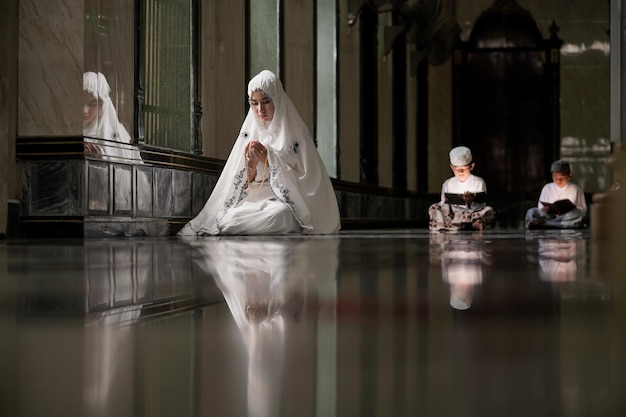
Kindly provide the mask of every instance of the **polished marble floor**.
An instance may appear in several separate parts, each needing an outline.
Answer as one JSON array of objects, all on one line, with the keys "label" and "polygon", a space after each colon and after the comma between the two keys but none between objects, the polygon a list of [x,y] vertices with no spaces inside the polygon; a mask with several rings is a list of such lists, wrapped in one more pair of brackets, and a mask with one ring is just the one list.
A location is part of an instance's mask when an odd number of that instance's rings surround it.
[{"label": "polished marble floor", "polygon": [[438,233],[407,229],[347,231],[337,236],[312,237],[162,238],[35,240],[0,241],[0,416],[117,416],[235,417],[472,416],[626,416],[626,309],[624,303],[625,276],[617,268],[616,256],[626,256],[613,241],[591,238],[589,231],[488,230],[481,233]]}]

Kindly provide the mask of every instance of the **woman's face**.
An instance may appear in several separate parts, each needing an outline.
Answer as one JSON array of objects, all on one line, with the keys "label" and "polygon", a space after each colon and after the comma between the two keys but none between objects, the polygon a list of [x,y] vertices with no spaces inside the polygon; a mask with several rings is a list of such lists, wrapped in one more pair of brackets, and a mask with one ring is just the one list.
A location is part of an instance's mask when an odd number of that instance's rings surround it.
[{"label": "woman's face", "polygon": [[256,117],[260,120],[267,123],[273,119],[274,111],[274,105],[271,99],[261,92],[257,90],[251,95],[249,99],[249,103]]},{"label": "woman's face", "polygon": [[83,126],[87,126],[91,124],[101,113],[102,109],[102,105],[101,101],[93,97],[89,92],[83,92],[84,103],[83,108]]}]

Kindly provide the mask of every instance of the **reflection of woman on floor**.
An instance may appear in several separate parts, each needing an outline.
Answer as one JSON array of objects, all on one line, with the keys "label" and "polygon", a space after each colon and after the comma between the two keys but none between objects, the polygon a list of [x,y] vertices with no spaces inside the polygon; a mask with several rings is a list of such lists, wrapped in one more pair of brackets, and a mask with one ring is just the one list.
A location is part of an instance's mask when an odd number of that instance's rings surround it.
[{"label": "reflection of woman on floor", "polygon": [[130,402],[124,401],[125,385],[132,376],[135,344],[132,324],[136,322],[141,312],[141,306],[135,305],[101,313],[93,313],[88,316],[85,327],[85,379],[84,390],[86,415],[94,416],[114,415],[114,411],[130,407]]},{"label": "reflection of woman on floor", "polygon": [[110,86],[106,78],[102,73],[86,72],[83,75],[83,134],[85,138],[85,150],[88,155],[110,160],[120,160],[126,162],[141,162],[141,158],[137,149],[131,144],[132,140],[126,128],[119,122],[117,113],[110,96]]},{"label": "reflection of woman on floor", "polygon": [[[285,376],[300,371],[292,369],[289,364],[303,365],[309,358],[302,358],[303,353],[296,349],[289,349],[292,344],[316,340],[314,324],[320,307],[320,293],[325,285],[333,285],[338,265],[338,239],[333,239],[279,240],[273,239],[249,241],[234,238],[234,240],[196,240],[189,243],[196,248],[198,255],[194,257],[195,262],[204,270],[213,276],[224,297],[241,333],[248,352],[248,416],[268,417],[280,415],[284,392],[299,382],[290,380],[289,386],[285,386]],[[296,356],[297,360],[288,359]]]}]

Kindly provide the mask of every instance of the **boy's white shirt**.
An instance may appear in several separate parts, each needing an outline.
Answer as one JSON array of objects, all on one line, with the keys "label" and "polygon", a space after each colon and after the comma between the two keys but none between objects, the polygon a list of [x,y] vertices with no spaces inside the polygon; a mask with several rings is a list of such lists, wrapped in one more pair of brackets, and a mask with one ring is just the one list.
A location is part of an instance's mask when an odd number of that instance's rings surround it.
[{"label": "boy's white shirt", "polygon": [[556,183],[552,182],[547,184],[543,187],[539,197],[538,208],[540,209],[544,207],[544,206],[541,202],[553,203],[566,198],[570,200],[576,207],[582,211],[581,216],[585,215],[587,210],[587,206],[584,193],[581,187],[569,181],[564,187],[559,187]]},{"label": "boy's white shirt", "polygon": [[485,181],[480,177],[470,174],[466,180],[462,182],[455,177],[448,178],[442,185],[441,200],[442,205],[445,201],[445,193],[461,194],[465,192],[471,192],[475,193],[480,192],[487,192]]}]

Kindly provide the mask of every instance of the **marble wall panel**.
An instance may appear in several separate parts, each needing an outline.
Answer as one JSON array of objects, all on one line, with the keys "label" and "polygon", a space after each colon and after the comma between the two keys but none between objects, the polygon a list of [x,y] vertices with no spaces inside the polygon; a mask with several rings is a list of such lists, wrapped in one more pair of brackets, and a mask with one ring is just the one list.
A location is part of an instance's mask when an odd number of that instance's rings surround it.
[{"label": "marble wall panel", "polygon": [[32,208],[32,193],[31,189],[32,185],[32,175],[33,169],[30,163],[26,162],[21,164],[22,178],[21,177],[22,198],[20,204],[19,210],[21,214],[26,215],[30,215]]},{"label": "marble wall panel", "polygon": [[136,167],[135,185],[136,205],[135,214],[138,217],[151,217],[153,213],[153,174],[152,167],[146,166],[140,166]]},{"label": "marble wall panel", "polygon": [[79,162],[70,160],[71,161],[35,161],[22,164],[22,184],[21,215],[54,215],[77,216],[84,215],[84,197],[83,188],[85,183],[84,168]]},{"label": "marble wall panel", "polygon": [[82,134],[81,92],[82,88],[84,25],[84,15],[83,0],[57,0],[53,1],[21,0],[19,4],[19,30],[18,113],[18,136],[73,136]]},{"label": "marble wall panel", "polygon": [[342,218],[363,218],[362,207],[363,206],[362,199],[362,195],[354,193],[346,192],[344,191],[339,193],[340,209],[340,213]]},{"label": "marble wall panel", "polygon": [[0,142],[1,146],[0,151],[0,236],[4,234],[9,235],[13,230],[11,222],[7,223],[7,218],[11,216],[10,200],[18,198],[20,183],[17,179],[17,172],[15,158],[16,111],[15,104],[17,100],[17,85],[14,81],[17,76],[17,58],[18,54],[17,45],[18,24],[17,20],[18,12],[18,0],[3,0],[0,6],[0,49],[3,53],[3,57],[0,61]]},{"label": "marble wall panel", "polygon": [[371,196],[367,195],[362,198],[362,204],[363,204],[361,208],[362,212],[361,218],[375,218],[380,217],[380,211],[381,213],[379,201],[375,196]]},{"label": "marble wall panel", "polygon": [[32,215],[68,215],[70,211],[70,200],[72,196],[71,167],[69,161],[51,161],[49,162],[41,162],[28,164],[25,169],[28,173],[25,177],[26,184],[24,184],[25,192],[29,196],[26,201],[31,205],[24,207],[26,213]]},{"label": "marble wall panel", "polygon": [[342,198],[341,191],[335,190],[334,193],[337,200],[338,207],[340,215],[340,217],[343,212],[343,208],[342,204],[343,204]]},{"label": "marble wall panel", "polygon": [[389,197],[381,199],[381,212],[380,214],[382,218],[386,218],[396,220],[405,218],[404,207],[404,203],[403,199],[397,198],[390,198]]},{"label": "marble wall panel", "polygon": [[132,215],[133,209],[133,192],[132,188],[133,180],[133,170],[131,165],[116,165],[111,165],[113,180],[113,215],[124,216],[128,216]]},{"label": "marble wall panel", "polygon": [[90,215],[104,215],[108,214],[111,207],[111,186],[109,164],[102,162],[88,161],[87,203],[88,213]]},{"label": "marble wall panel", "polygon": [[[339,117],[338,136],[339,146],[341,150],[339,163],[341,171],[341,180],[360,182],[360,157],[358,152],[352,152],[360,147],[360,120],[358,111],[361,95],[359,86],[360,82],[360,75],[358,70],[360,58],[359,32],[358,25],[351,26],[342,23],[338,27],[338,56],[337,65],[338,77],[337,84],[339,100],[337,104]],[[353,3],[349,0],[339,0],[339,22],[348,22],[348,5]]]},{"label": "marble wall panel", "polygon": [[154,168],[154,180],[153,184],[154,200],[154,206],[153,215],[157,217],[172,217],[173,197],[173,192],[172,188],[173,184],[172,175],[172,169]]},{"label": "marble wall panel", "polygon": [[450,176],[451,172],[447,163],[447,155],[452,146],[452,123],[442,115],[452,115],[452,94],[447,92],[451,86],[452,74],[452,63],[449,61],[442,65],[430,67],[428,85],[429,91],[438,92],[435,94],[429,94],[429,106],[428,110],[429,118],[429,123],[428,130],[430,141],[428,148],[428,191],[432,193],[440,192],[442,182]]},{"label": "marble wall panel", "polygon": [[406,217],[405,208],[405,200],[402,198],[388,198],[387,201],[389,211],[392,215],[394,219],[403,219]]},{"label": "marble wall panel", "polygon": [[391,211],[388,203],[388,199],[376,196],[372,196],[369,200],[367,206],[367,211],[366,213],[369,218],[374,218],[393,219]]},{"label": "marble wall panel", "polygon": [[203,155],[223,159],[228,157],[234,140],[246,115],[245,90],[248,80],[246,60],[246,39],[249,34],[246,29],[246,12],[248,0],[203,0],[201,10],[201,45],[200,64],[202,68],[211,70],[202,71],[201,77],[200,96],[202,101],[203,115],[200,121],[203,141]]},{"label": "marble wall panel", "polygon": [[411,199],[406,201],[406,211],[408,219],[420,219],[427,218],[427,211],[429,203],[418,202],[416,199]]},{"label": "marble wall panel", "polygon": [[192,187],[193,191],[192,204],[192,210],[193,216],[197,215],[204,206],[210,195],[219,177],[197,172],[192,173]]},{"label": "marble wall panel", "polygon": [[190,171],[174,171],[172,185],[173,191],[173,216],[177,217],[181,216],[186,217],[190,217],[192,214],[192,197],[191,193],[192,175]]},{"label": "marble wall panel", "polygon": [[390,197],[378,195],[371,195],[347,192],[338,192],[338,199],[340,207],[340,212],[342,219],[354,220],[357,219],[365,219],[385,221],[390,220],[422,220],[427,219],[427,208],[430,202],[426,201],[409,199],[397,197]]},{"label": "marble wall panel", "polygon": [[[393,100],[392,94],[393,88],[393,60],[391,56],[384,56],[384,42],[378,42],[378,55],[383,58],[378,60],[377,75],[378,73],[377,104],[378,109],[377,118],[378,135],[377,154],[378,185],[389,188],[393,187],[393,168],[392,164],[393,160],[393,108],[392,104]],[[378,39],[384,39],[384,35],[385,27],[392,26],[392,18],[390,13],[378,14]]]},{"label": "marble wall panel", "polygon": [[86,172],[86,167],[84,162],[79,160],[68,160],[69,168],[69,189],[67,214],[71,216],[83,216],[86,212],[85,188],[87,183]]},{"label": "marble wall panel", "polygon": [[615,3],[614,8],[620,10],[622,15],[620,20],[621,24],[620,42],[621,50],[619,56],[619,82],[620,80],[619,90],[613,90],[620,95],[619,104],[615,105],[619,108],[619,118],[621,119],[619,125],[619,133],[614,135],[613,140],[617,140],[618,137],[621,142],[626,141],[626,71],[623,70],[626,68],[626,11],[623,11],[623,3],[618,5]]},{"label": "marble wall panel", "polygon": [[[314,32],[315,2],[303,1],[291,1],[282,3],[283,12],[288,18],[282,22],[282,43],[280,52],[282,60],[281,71],[281,79],[285,88],[306,125],[313,131],[315,124],[314,100],[310,98],[315,96],[314,88],[316,71],[310,69],[315,68],[315,57]],[[327,55],[332,54],[328,50]]]},{"label": "marble wall panel", "polygon": [[[71,160],[67,161],[23,161],[23,187],[24,197],[21,202],[21,215],[26,216],[48,216],[52,217],[85,216],[84,222],[77,226],[73,224],[58,227],[80,227],[75,232],[88,237],[132,236],[166,236],[172,234],[171,226],[167,220],[173,217],[191,218],[192,198],[192,184],[201,187],[201,200],[196,205],[203,206],[217,179],[217,175],[199,174],[195,180],[192,171],[179,171],[146,165],[129,165],[97,160]],[[178,214],[174,214],[174,203],[178,206]]]}]

